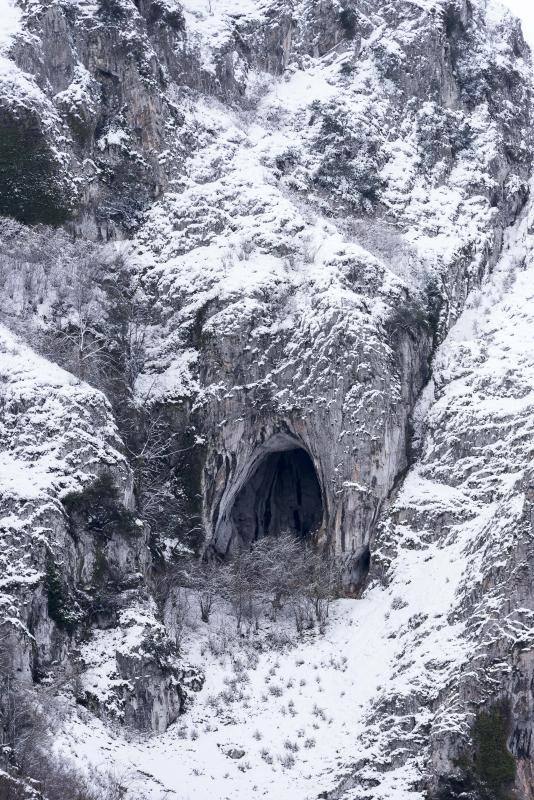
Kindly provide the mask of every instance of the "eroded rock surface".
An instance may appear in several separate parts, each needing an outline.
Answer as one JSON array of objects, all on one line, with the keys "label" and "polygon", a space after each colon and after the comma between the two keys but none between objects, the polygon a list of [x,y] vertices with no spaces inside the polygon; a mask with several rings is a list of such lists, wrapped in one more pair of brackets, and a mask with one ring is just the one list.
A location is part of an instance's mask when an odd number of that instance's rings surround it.
[{"label": "eroded rock surface", "polygon": [[[375,627],[366,632],[383,658],[381,683],[356,713],[354,753],[325,791],[353,798],[484,796],[486,776],[476,766],[478,739],[493,720],[516,761],[516,789],[521,800],[531,798],[531,478],[529,440],[530,350],[519,330],[528,327],[531,230],[526,214],[531,166],[531,65],[518,23],[490,0],[310,2],[180,4],[174,0],[20,0],[17,24],[0,45],[0,212],[13,218],[2,240],[2,473],[1,620],[13,668],[23,680],[40,680],[55,670],[79,669],[79,701],[106,719],[160,732],[176,720],[203,677],[180,658],[153,598],[159,577],[172,574],[177,555],[194,550],[224,559],[242,544],[289,528],[340,559],[346,592],[361,596]],[[91,293],[79,276],[96,251],[83,250],[77,277],[68,273],[67,237],[32,224],[62,225],[75,242],[118,240]],[[76,364],[64,352],[85,325],[101,364],[74,377],[51,363]],[[48,233],[57,245],[45,258],[30,255]],[[423,600],[414,587],[426,574],[436,581],[429,598]],[[149,461],[152,495],[146,503],[145,472]]]}]

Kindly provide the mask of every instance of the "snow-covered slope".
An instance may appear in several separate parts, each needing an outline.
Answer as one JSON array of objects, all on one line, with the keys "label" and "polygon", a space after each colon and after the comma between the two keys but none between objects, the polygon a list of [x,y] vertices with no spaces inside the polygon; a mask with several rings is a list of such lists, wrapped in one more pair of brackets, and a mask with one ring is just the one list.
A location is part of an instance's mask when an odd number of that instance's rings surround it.
[{"label": "snow-covered slope", "polygon": [[[526,209],[532,161],[530,57],[517,22],[494,0],[406,0],[263,2],[144,0],[23,0],[7,4],[0,36],[0,213],[15,217],[1,237],[1,448],[0,631],[7,630],[11,667],[30,680],[58,681],[57,750],[87,770],[117,771],[129,795],[230,798],[345,797],[355,800],[486,799],[510,789],[510,751],[520,800],[532,800],[529,738],[532,725],[530,462],[532,225]],[[335,602],[325,632],[295,636],[283,618],[242,639],[230,631],[229,609],[221,602],[209,625],[189,627],[190,598],[171,604],[185,552],[223,560],[262,533],[282,533],[280,519],[337,561],[346,598]],[[503,783],[493,785],[479,756],[489,719],[498,733],[494,746],[505,764]],[[286,489],[264,488],[285,458],[290,465]],[[307,503],[321,521],[312,532],[303,521]]]},{"label": "snow-covered slope", "polygon": [[127,742],[88,719],[67,723],[60,746],[83,763],[117,767],[150,797],[247,798],[252,793],[271,798],[293,796],[309,800],[325,789],[329,797],[422,798],[429,773],[450,761],[458,763],[479,708],[505,693],[512,707],[511,749],[519,758],[519,773],[528,785],[528,760],[519,750],[530,700],[521,687],[530,685],[533,600],[530,595],[531,562],[524,560],[532,537],[529,519],[532,452],[532,329],[533,241],[526,214],[506,237],[503,255],[489,281],[471,297],[468,306],[433,358],[433,377],[417,411],[421,453],[392,500],[377,533],[372,582],[359,601],[336,601],[327,633],[272,652],[236,642],[217,659],[205,642],[220,635],[221,619],[212,620],[210,632],[189,631],[188,649],[204,662],[207,678],[204,691],[176,728],[149,742]]}]

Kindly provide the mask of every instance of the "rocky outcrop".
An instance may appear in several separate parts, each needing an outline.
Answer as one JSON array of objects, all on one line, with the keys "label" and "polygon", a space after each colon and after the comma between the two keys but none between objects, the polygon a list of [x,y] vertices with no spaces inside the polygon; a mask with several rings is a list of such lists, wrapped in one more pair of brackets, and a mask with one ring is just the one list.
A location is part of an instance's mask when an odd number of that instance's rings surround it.
[{"label": "rocky outcrop", "polygon": [[83,645],[79,656],[82,668],[77,696],[77,702],[87,707],[109,721],[120,722],[141,731],[164,732],[183,712],[193,693],[202,689],[203,676],[200,671],[183,662],[163,625],[157,621],[150,604],[140,604],[138,592],[132,596],[130,605],[121,612],[115,628],[96,632],[89,643]]},{"label": "rocky outcrop", "polygon": [[[39,681],[61,670],[71,674],[79,638],[90,636],[92,631],[128,630],[130,650],[117,654],[117,673],[122,682],[120,698],[125,722],[160,731],[174,720],[184,704],[187,685],[200,686],[182,666],[163,629],[152,616],[152,629],[148,624],[134,640],[131,618],[142,619],[141,596],[151,606],[145,587],[151,563],[145,526],[133,511],[132,478],[109,406],[102,394],[44,360],[2,328],[1,337],[2,361],[1,479],[0,507],[1,531],[0,629],[2,633],[2,676],[15,675],[20,682]],[[128,610],[135,598],[138,614]]]},{"label": "rocky outcrop", "polygon": [[[481,337],[456,345],[455,324],[480,285],[494,286],[504,267],[519,273],[521,259],[500,261],[507,227],[516,225],[522,237],[532,153],[530,128],[531,82],[528,52],[517,23],[484,0],[250,3],[237,14],[216,3],[203,10],[168,0],[21,0],[21,23],[0,58],[0,211],[26,224],[66,224],[84,251],[76,261],[58,234],[50,265],[36,258],[39,290],[35,299],[28,261],[16,257],[16,237],[42,242],[43,230],[9,226],[1,317],[51,357],[75,369],[50,343],[87,329],[107,371],[77,372],[109,393],[109,398],[38,357],[6,331],[2,335],[4,353],[1,612],[11,664],[22,678],[40,680],[52,666],[79,665],[79,701],[105,718],[161,733],[185,707],[187,691],[200,688],[203,678],[180,660],[151,598],[153,567],[163,573],[186,551],[226,557],[244,543],[289,529],[338,556],[347,593],[361,596],[372,568],[366,602],[389,602],[381,624],[389,642],[386,688],[379,686],[358,736],[360,759],[331,797],[372,791],[374,800],[425,788],[438,797],[488,789],[476,752],[492,723],[507,783],[513,753],[515,786],[526,800],[530,776],[530,497],[524,376],[505,367],[507,349],[486,319]],[[127,238],[98,272],[88,270],[96,256],[86,240]],[[437,596],[422,601],[412,584],[427,573],[434,576]],[[152,507],[142,480],[149,461]],[[137,304],[130,315],[121,295]]]},{"label": "rocky outcrop", "polygon": [[[487,91],[488,74],[498,83],[503,65],[492,64],[492,43],[497,36],[508,53],[504,68],[522,106],[515,123],[528,130],[526,54],[518,29],[486,25],[483,8],[443,4],[432,13],[402,3],[393,10],[376,4],[376,19],[357,14],[349,36],[338,10],[324,6],[320,31],[309,27],[312,11],[293,22],[283,60],[287,68],[283,83],[268,83],[264,98],[236,123],[208,101],[199,101],[203,119],[194,111],[185,115],[183,130],[196,130],[196,146],[185,165],[189,182],[180,193],[169,193],[151,209],[135,240],[140,278],[147,294],[158,298],[163,318],[139,387],[153,387],[154,407],[183,403],[199,439],[196,458],[203,466],[202,478],[189,493],[203,498],[203,524],[211,547],[223,555],[235,540],[234,503],[272,452],[304,449],[313,463],[321,493],[323,517],[316,536],[345,560],[347,585],[357,589],[381,505],[406,467],[410,410],[429,375],[429,355],[459,313],[469,292],[492,267],[500,251],[503,228],[515,218],[527,195],[528,137],[517,137]],[[481,156],[475,180],[465,180],[474,150]],[[412,73],[393,64],[425,63],[429,69]],[[250,20],[247,34],[254,43],[254,22]],[[255,87],[249,74],[250,96]]]},{"label": "rocky outcrop", "polygon": [[95,541],[81,541],[72,535],[61,496],[86,485],[100,472],[114,484],[119,508],[121,501],[131,505],[131,472],[118,448],[119,442],[109,406],[102,395],[39,357],[3,329],[2,334],[2,533],[2,592],[3,622],[12,629],[15,642],[24,641],[24,656],[15,648],[14,656],[18,671],[28,676],[45,670],[48,664],[64,655],[70,631],[82,620],[84,612],[73,590],[91,582],[95,559]]},{"label": "rocky outcrop", "polygon": [[[398,653],[388,686],[380,692],[370,710],[362,760],[332,798],[353,790],[355,797],[372,781],[375,797],[388,796],[391,785],[416,788],[424,784],[430,797],[443,798],[511,796],[514,787],[518,797],[530,798],[531,752],[531,535],[531,360],[529,340],[529,304],[532,245],[526,214],[507,240],[505,254],[490,282],[474,298],[433,359],[433,379],[420,410],[425,423],[417,460],[382,517],[374,545],[372,582],[398,598],[391,608],[392,636],[398,640]],[[416,581],[424,582],[430,576],[432,591],[417,590]],[[398,623],[408,607],[410,618]]]}]

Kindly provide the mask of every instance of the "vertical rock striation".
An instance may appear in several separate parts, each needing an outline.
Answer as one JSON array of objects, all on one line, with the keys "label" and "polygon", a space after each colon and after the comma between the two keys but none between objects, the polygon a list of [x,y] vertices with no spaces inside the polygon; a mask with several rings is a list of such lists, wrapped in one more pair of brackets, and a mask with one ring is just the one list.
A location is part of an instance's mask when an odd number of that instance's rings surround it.
[{"label": "vertical rock striation", "polygon": [[[81,670],[78,701],[105,717],[160,732],[175,720],[203,679],[180,660],[152,596],[154,558],[162,575],[189,546],[224,557],[242,544],[289,528],[340,558],[347,592],[361,595],[373,563],[368,599],[397,591],[406,577],[433,568],[441,591],[409,618],[400,600],[385,628],[399,643],[388,689],[377,689],[357,762],[333,796],[386,798],[391,790],[484,798],[489,778],[476,759],[491,723],[516,760],[515,787],[522,800],[531,798],[531,590],[528,347],[515,349],[514,325],[525,322],[521,295],[529,291],[523,256],[533,229],[523,217],[531,169],[531,64],[518,23],[491,0],[370,0],[181,4],[173,0],[20,0],[20,25],[0,51],[0,214],[18,219],[27,241],[60,224],[79,242],[124,239],[117,248],[143,313],[134,378],[126,380],[127,335],[102,348],[121,376],[102,385],[111,399],[38,356],[2,328],[0,625],[6,630],[12,668],[25,680],[39,680],[52,668]],[[80,322],[70,276],[44,265],[38,296],[31,299],[12,245],[2,264],[1,322],[46,347],[59,303],[67,333]],[[144,459],[123,444],[140,419],[173,445],[157,458],[158,524],[147,525],[131,471]],[[457,339],[471,298],[493,291],[504,274],[518,275],[469,340]],[[110,311],[94,317],[93,341],[105,341]],[[119,273],[118,261],[109,264],[95,304]],[[502,331],[492,324],[493,311],[502,317]]]}]

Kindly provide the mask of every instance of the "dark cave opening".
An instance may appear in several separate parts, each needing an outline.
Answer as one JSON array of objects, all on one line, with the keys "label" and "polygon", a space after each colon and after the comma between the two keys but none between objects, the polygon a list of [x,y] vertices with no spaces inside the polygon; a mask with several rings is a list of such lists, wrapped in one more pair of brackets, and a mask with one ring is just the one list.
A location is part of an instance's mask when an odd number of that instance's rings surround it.
[{"label": "dark cave opening", "polygon": [[242,542],[249,542],[268,536],[276,536],[283,532],[290,532],[301,538],[305,538],[315,532],[321,525],[323,518],[323,507],[321,489],[315,468],[309,455],[305,450],[299,448],[270,453],[264,458],[237,495],[231,513],[233,531]]}]

